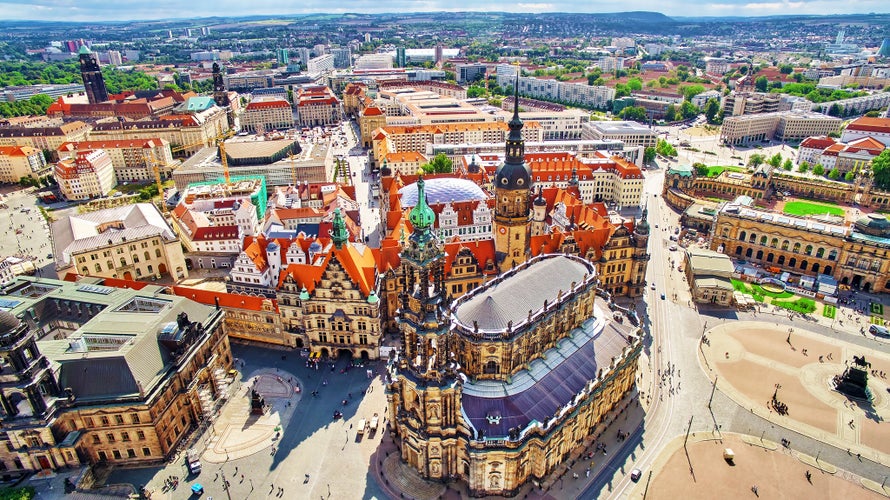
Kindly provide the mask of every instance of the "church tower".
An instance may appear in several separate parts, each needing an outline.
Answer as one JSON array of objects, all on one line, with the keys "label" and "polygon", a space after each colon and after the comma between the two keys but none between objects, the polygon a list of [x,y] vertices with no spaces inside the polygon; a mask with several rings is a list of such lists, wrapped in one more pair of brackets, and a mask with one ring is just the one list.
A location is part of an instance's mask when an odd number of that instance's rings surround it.
[{"label": "church tower", "polygon": [[524,159],[524,141],[521,134],[523,123],[519,117],[519,70],[517,74],[514,90],[514,115],[508,124],[510,129],[506,144],[506,158],[504,163],[497,168],[495,175],[495,192],[496,204],[494,221],[495,231],[495,244],[500,271],[504,272],[526,260],[529,244],[529,203],[531,184],[531,172]]},{"label": "church tower", "polygon": [[648,252],[648,243],[650,232],[650,227],[647,219],[648,211],[646,206],[643,206],[640,220],[635,225],[633,235],[633,241],[634,245],[633,254],[633,267],[627,294],[632,297],[637,297],[642,296],[645,292],[645,281],[648,264],[650,256]]},{"label": "church tower", "polygon": [[218,63],[214,62],[212,66],[213,97],[218,107],[225,107],[229,105],[229,100],[223,77],[221,66]]},{"label": "church tower", "polygon": [[449,312],[450,300],[445,291],[444,252],[438,239],[432,231],[436,215],[426,202],[423,178],[418,180],[418,202],[408,215],[414,230],[405,243],[401,255],[406,286],[400,297],[398,320],[403,342],[397,370],[387,388],[389,421],[404,460],[427,479],[441,479],[458,474],[459,441],[461,418],[461,385],[457,378],[457,365],[453,358],[455,347],[451,345]]},{"label": "church tower", "polygon": [[97,55],[89,50],[88,46],[82,45],[78,53],[82,77],[89,103],[94,104],[104,102],[108,100],[108,94],[102,73],[99,64]]}]

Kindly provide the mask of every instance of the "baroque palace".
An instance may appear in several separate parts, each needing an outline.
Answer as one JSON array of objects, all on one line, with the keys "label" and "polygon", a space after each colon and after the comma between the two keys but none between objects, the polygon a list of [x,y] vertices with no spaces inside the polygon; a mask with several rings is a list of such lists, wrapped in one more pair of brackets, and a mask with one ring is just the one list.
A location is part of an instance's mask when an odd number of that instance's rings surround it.
[{"label": "baroque palace", "polygon": [[[453,301],[446,290],[443,247],[431,229],[436,215],[426,203],[422,178],[418,183],[418,202],[409,215],[413,230],[400,257],[406,284],[399,296],[400,306],[398,320],[403,336],[402,351],[387,378],[388,416],[403,459],[427,479],[466,481],[473,496],[514,495],[525,482],[543,480],[561,463],[580,454],[586,439],[596,435],[598,424],[633,386],[642,344],[638,332],[610,320],[607,311],[596,300],[596,273],[593,264],[580,257],[553,253],[524,260],[522,246],[507,254],[518,261],[498,277]],[[505,164],[496,177],[507,190],[529,181],[527,170],[521,162]],[[523,198],[506,196],[520,213]],[[506,232],[512,240],[521,241],[522,232]]]},{"label": "baroque palace", "polygon": [[[681,219],[685,225],[711,233],[710,247],[734,258],[753,262],[776,271],[788,272],[794,275],[829,275],[842,285],[874,292],[890,293],[890,220],[877,212],[862,216],[849,222],[840,217],[825,216],[805,218],[792,216],[760,208],[754,205],[790,195],[849,204],[856,203],[861,206],[884,211],[890,204],[890,193],[876,191],[868,175],[858,175],[852,183],[812,178],[775,169],[768,165],[762,165],[752,173],[726,171],[715,177],[700,176],[694,168],[681,166],[668,169],[663,188],[663,198],[673,207],[685,211]],[[721,206],[705,207],[707,197],[731,198],[736,200]]]}]

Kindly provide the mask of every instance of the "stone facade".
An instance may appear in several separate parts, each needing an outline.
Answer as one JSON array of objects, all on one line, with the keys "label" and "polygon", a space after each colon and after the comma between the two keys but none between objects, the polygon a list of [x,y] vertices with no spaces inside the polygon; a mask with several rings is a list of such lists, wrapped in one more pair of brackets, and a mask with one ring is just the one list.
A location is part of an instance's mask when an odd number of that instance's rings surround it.
[{"label": "stone facade", "polygon": [[[124,465],[157,463],[169,457],[190,431],[216,411],[216,403],[228,396],[232,358],[227,337],[222,327],[223,311],[164,294],[162,288],[142,285],[142,290],[111,288],[116,279],[82,284],[20,277],[8,290],[8,297],[20,303],[8,313],[0,313],[0,355],[6,368],[0,380],[3,433],[9,444],[0,453],[6,475],[56,470],[66,466],[101,463]],[[133,341],[119,343],[102,333],[111,329]],[[161,377],[145,379],[141,369],[164,373]],[[89,372],[106,380],[103,385],[82,373]],[[131,382],[119,374],[134,374]],[[51,331],[51,335],[40,336],[42,331]],[[58,344],[63,343],[69,348],[59,349]],[[50,363],[59,368],[50,370]]]}]

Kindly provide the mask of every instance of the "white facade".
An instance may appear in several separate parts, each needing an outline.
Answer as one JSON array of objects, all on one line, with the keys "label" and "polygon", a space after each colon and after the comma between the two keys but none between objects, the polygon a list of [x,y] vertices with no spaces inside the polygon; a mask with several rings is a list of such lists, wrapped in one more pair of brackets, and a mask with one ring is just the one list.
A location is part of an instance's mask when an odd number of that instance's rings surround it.
[{"label": "white facade", "polygon": [[334,68],[334,56],[330,54],[326,54],[310,59],[307,64],[307,72],[311,74],[317,74],[332,71]]}]

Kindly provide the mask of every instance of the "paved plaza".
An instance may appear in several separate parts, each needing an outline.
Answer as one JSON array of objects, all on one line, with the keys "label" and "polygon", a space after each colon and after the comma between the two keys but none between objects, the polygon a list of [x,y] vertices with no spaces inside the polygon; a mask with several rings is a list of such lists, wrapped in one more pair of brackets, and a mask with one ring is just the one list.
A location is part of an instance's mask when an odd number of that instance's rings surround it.
[{"label": "paved plaza", "polygon": [[[240,385],[229,402],[224,405],[215,421],[196,437],[192,448],[200,451],[203,469],[199,475],[189,476],[183,453],[179,453],[166,467],[114,470],[105,484],[131,483],[135,486],[146,485],[153,499],[190,499],[190,487],[197,482],[204,486],[207,495],[217,499],[278,498],[386,498],[371,475],[371,459],[384,435],[385,396],[379,374],[383,362],[373,362],[366,366],[346,369],[350,362],[345,360],[324,364],[317,369],[306,368],[306,360],[296,351],[233,344],[233,350],[241,375]],[[263,415],[250,415],[250,391],[253,387],[263,396],[268,409]],[[379,414],[381,431],[357,435],[358,423],[362,418],[369,420],[375,412]],[[170,475],[181,478],[177,489],[165,491],[164,482]],[[333,419],[334,410],[342,412],[343,418]],[[223,488],[223,480],[228,481],[228,494]],[[374,370],[372,378],[368,378],[366,369]]]},{"label": "paved plaza", "polygon": [[[890,400],[887,381],[880,373],[890,373],[890,356],[836,339],[815,334],[802,329],[772,323],[751,321],[722,324],[709,330],[706,335],[709,342],[702,345],[703,364],[719,375],[718,388],[744,407],[784,427],[792,428],[825,442],[886,465],[890,463],[890,426],[886,421],[890,416]],[[871,402],[852,400],[831,388],[832,377],[842,373],[854,355],[865,355],[870,364],[869,387],[874,397]],[[788,415],[778,415],[769,404],[775,394],[778,401],[788,405]]]},{"label": "paved plaza", "polygon": [[[767,441],[761,444],[758,438],[730,434],[718,439],[707,434],[691,437],[684,451],[682,436],[671,442],[659,457],[657,469],[649,482],[649,472],[643,474],[630,497],[640,499],[645,491],[647,499],[684,499],[755,498],[774,499],[778,498],[797,499],[845,498],[870,499],[884,498],[879,493],[865,488],[856,476],[843,472],[826,472],[810,465],[813,459]],[[735,456],[731,463],[723,459],[724,448],[730,448]]]}]

